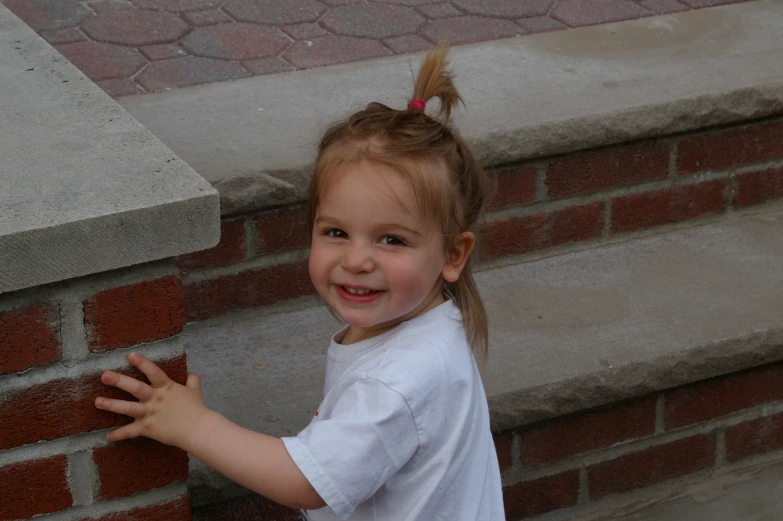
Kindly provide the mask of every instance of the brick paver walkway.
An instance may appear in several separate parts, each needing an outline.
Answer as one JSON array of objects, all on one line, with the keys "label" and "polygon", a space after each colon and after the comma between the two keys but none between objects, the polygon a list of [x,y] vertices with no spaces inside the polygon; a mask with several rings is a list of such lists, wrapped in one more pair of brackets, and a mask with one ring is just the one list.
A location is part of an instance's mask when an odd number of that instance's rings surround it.
[{"label": "brick paver walkway", "polygon": [[114,97],[234,79],[420,51],[443,38],[456,45],[657,15],[748,0],[0,0],[108,93]]}]

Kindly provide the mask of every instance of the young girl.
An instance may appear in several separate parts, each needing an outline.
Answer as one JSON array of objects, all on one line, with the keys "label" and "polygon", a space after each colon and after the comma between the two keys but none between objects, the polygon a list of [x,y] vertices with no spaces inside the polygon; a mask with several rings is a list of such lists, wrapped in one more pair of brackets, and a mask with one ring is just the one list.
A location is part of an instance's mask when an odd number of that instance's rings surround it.
[{"label": "young girl", "polygon": [[[150,385],[113,372],[103,373],[102,381],[135,395],[137,402],[96,398],[98,408],[134,417],[135,421],[108,434],[110,442],[142,435],[182,448],[244,486],[282,504],[302,509],[309,520],[499,521],[504,519],[500,474],[490,429],[487,402],[471,346],[482,360],[487,352],[487,319],[470,271],[469,257],[476,241],[471,229],[483,208],[488,184],[466,143],[449,125],[451,110],[462,101],[447,72],[445,46],[429,52],[416,79],[414,95],[406,110],[395,110],[375,102],[329,129],[322,139],[309,193],[310,277],[320,296],[347,325],[333,337],[329,346],[324,398],[310,424],[295,437],[279,439],[244,429],[205,407],[198,376],[190,374],[184,387],[172,381],[152,362],[133,352],[127,359],[148,377]],[[426,100],[439,98],[439,120],[424,113]]]}]

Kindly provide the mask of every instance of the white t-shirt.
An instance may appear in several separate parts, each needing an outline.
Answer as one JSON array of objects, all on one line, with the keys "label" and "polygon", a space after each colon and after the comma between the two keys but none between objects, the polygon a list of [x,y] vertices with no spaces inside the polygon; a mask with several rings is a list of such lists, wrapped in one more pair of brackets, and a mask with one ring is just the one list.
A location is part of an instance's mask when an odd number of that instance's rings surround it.
[{"label": "white t-shirt", "polygon": [[339,345],[346,328],[334,336],[329,347],[324,399],[309,426],[295,437],[282,439],[293,460],[328,506],[306,514],[311,521],[340,520],[361,521],[500,521],[505,520],[499,467],[490,428],[487,402],[480,376],[464,331],[459,310],[450,300],[426,313],[373,338],[349,345]]}]

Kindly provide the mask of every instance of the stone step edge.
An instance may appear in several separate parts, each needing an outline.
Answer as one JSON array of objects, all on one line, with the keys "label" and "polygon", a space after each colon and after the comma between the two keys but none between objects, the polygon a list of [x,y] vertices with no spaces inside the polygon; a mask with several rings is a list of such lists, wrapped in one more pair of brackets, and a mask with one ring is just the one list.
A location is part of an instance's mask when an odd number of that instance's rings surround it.
[{"label": "stone step edge", "polygon": [[[783,60],[783,34],[776,30],[783,22],[783,5],[767,0],[757,1],[457,47],[452,48],[452,62],[467,109],[458,111],[455,121],[473,147],[483,165],[489,167],[597,147],[761,118],[783,112],[783,81],[769,63]],[[331,123],[376,100],[394,107],[404,107],[414,69],[422,54],[346,64],[121,98],[117,101],[219,190],[224,216],[303,201],[318,136]]]},{"label": "stone step edge", "polygon": [[[476,277],[492,316],[490,358],[484,373],[493,432],[499,432],[783,360],[783,269],[783,211],[778,207],[709,224],[480,272]],[[190,370],[201,374],[204,383],[225,381],[220,365],[224,363],[234,381],[244,383],[221,393],[220,386],[205,391],[209,405],[241,424],[277,436],[294,434],[305,425],[319,403],[326,339],[337,327],[323,307],[311,307],[277,314],[252,317],[245,313],[234,323],[229,315],[216,322],[189,326],[184,335]],[[239,488],[195,462],[189,485],[201,504],[238,493]],[[265,403],[243,403],[237,396],[265,396]],[[206,350],[219,343],[221,361],[210,358]],[[263,373],[242,366],[264,360]],[[292,355],[306,362],[293,363]]]}]

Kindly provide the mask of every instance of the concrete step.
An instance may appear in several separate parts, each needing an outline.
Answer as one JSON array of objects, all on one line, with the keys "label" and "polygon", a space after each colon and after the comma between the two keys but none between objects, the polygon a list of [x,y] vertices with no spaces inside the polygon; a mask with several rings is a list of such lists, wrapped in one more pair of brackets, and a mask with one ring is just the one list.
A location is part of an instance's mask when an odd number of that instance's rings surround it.
[{"label": "concrete step", "polygon": [[[783,3],[763,0],[654,17],[452,48],[451,60],[467,110],[459,110],[455,121],[485,167],[629,141],[779,114],[783,105],[783,84],[778,68],[768,66],[783,61]],[[369,61],[205,85],[161,93],[121,98],[119,103],[221,192],[223,209],[235,209],[248,183],[235,186],[226,182],[233,178],[265,172],[294,186],[294,199],[303,197],[319,135],[332,123],[374,100],[402,109],[411,90],[411,67],[415,70],[421,56],[398,56]]]},{"label": "concrete step", "polygon": [[[783,359],[783,211],[769,207],[762,213],[729,216],[721,222],[480,272],[476,277],[490,315],[490,354],[484,377],[495,432]],[[292,435],[308,423],[321,398],[327,341],[339,325],[322,305],[276,314],[259,310],[257,317],[246,312],[187,327],[184,337],[190,370],[201,374],[207,403],[241,425],[277,436]],[[196,505],[241,493],[238,488],[195,460],[191,468],[190,485]]]},{"label": "concrete step", "polygon": [[601,510],[588,515],[581,515],[569,518],[568,521],[777,521],[783,520],[783,461],[779,460],[756,465],[685,486],[663,486],[650,497],[631,501],[609,503]]}]

